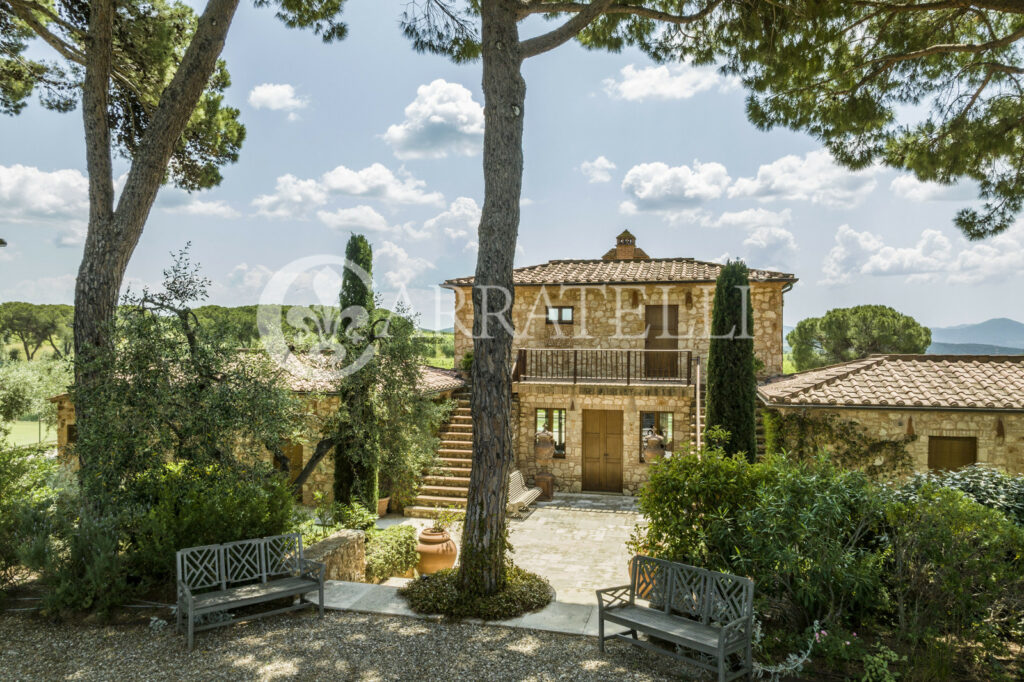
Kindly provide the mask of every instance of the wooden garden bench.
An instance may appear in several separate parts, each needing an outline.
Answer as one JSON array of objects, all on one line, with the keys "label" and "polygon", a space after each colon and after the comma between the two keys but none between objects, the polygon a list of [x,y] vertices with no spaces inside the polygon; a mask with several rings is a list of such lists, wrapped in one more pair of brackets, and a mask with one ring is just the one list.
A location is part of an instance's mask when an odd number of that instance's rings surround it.
[{"label": "wooden garden bench", "polygon": [[[177,591],[177,631],[187,628],[188,650],[193,650],[193,632],[313,606],[313,602],[303,602],[301,595],[315,590],[319,591],[319,615],[323,618],[325,564],[303,558],[301,534],[294,533],[283,535],[182,549],[176,555]],[[233,609],[299,595],[299,601],[288,606],[241,617],[221,617],[217,615]],[[204,615],[206,622],[197,623]]]},{"label": "wooden garden bench", "polygon": [[[681,659],[687,663],[717,673],[718,682],[725,682],[744,676],[752,679],[753,582],[746,578],[639,555],[632,559],[631,584],[597,591],[599,614],[599,642],[602,653],[606,639],[617,638],[638,646]],[[677,645],[674,650],[668,650],[638,638],[639,631]],[[605,621],[626,627],[630,632],[605,636]],[[680,648],[698,653],[694,656],[677,652]]]},{"label": "wooden garden bench", "polygon": [[510,475],[509,484],[507,512],[511,514],[518,514],[525,509],[531,504],[543,493],[539,487],[527,488],[522,473],[515,469]]}]

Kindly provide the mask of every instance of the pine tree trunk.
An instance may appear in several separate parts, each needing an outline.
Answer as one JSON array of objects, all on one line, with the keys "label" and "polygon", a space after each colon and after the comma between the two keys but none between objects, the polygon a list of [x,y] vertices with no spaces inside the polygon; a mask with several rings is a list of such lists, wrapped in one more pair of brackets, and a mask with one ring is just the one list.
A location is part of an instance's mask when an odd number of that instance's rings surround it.
[{"label": "pine tree trunk", "polygon": [[473,294],[474,316],[474,357],[472,369],[473,463],[465,520],[459,578],[462,589],[479,594],[492,594],[505,586],[506,508],[508,478],[513,462],[511,416],[511,350],[512,269],[518,230],[523,166],[522,144],[525,84],[521,74],[522,61],[516,17],[516,3],[509,0],[484,0],[482,7],[482,51],[485,106],[484,165],[485,193],[478,238],[479,247]]}]

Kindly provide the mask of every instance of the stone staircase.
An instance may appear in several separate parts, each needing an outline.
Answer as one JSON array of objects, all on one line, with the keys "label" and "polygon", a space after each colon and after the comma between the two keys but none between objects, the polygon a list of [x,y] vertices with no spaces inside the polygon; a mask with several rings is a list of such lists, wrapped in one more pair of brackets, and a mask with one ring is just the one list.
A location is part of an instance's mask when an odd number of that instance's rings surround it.
[{"label": "stone staircase", "polygon": [[[756,427],[756,435],[757,453],[759,457],[765,455],[765,438],[762,408],[759,404],[755,411]],[[692,445],[696,443],[697,423],[696,414],[697,412],[695,403],[691,405],[689,413],[689,425]],[[706,412],[706,385],[701,385],[699,388],[701,399],[701,422],[702,426],[706,426],[705,420]]]},{"label": "stone staircase", "polygon": [[468,389],[463,389],[452,395],[457,404],[448,421],[440,430],[440,445],[437,452],[437,468],[424,478],[419,494],[414,503],[403,510],[406,517],[433,518],[440,509],[452,508],[456,513],[464,512],[467,502],[472,462],[473,425],[470,407],[470,393]]}]

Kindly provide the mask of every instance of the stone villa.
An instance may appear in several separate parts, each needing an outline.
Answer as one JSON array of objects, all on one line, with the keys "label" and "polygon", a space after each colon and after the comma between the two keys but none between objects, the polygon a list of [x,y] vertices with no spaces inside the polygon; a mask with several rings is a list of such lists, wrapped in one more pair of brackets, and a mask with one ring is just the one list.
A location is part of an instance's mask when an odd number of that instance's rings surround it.
[{"label": "stone villa", "polygon": [[1024,473],[1024,356],[910,355],[876,355],[862,359],[782,377],[761,386],[758,393],[764,405],[787,414],[795,411],[828,412],[857,423],[879,437],[917,436],[908,446],[917,470],[957,468],[977,462],[993,465],[1012,473]]},{"label": "stone villa", "polygon": [[[515,300],[512,315],[515,328],[513,382],[516,465],[529,480],[542,472],[552,473],[556,490],[634,493],[646,479],[648,462],[662,450],[670,452],[676,443],[689,442],[695,435],[698,378],[709,347],[709,331],[715,283],[722,265],[682,257],[654,258],[638,247],[634,236],[625,230],[603,257],[585,260],[559,260],[514,270]],[[792,274],[754,269],[750,271],[755,353],[763,365],[762,376],[782,374],[782,336],[783,298],[797,280]],[[443,286],[455,291],[455,363],[472,347],[472,277],[447,280]],[[463,443],[449,442],[447,464],[465,466],[470,455]],[[544,428],[554,439],[554,452],[548,456],[535,437]],[[654,432],[661,444],[645,454],[645,442]]]}]

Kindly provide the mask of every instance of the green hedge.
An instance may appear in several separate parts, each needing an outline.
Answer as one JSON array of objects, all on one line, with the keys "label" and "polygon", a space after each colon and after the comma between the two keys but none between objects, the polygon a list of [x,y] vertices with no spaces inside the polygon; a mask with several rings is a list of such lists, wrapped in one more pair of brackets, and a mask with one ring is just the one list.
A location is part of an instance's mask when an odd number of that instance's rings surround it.
[{"label": "green hedge", "polygon": [[398,525],[381,530],[370,530],[367,534],[366,557],[366,578],[370,581],[381,581],[393,576],[404,575],[418,564],[419,556],[417,549],[417,530],[414,526]]}]

